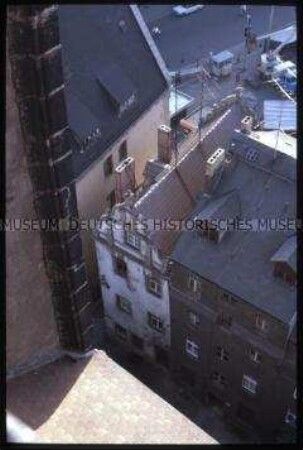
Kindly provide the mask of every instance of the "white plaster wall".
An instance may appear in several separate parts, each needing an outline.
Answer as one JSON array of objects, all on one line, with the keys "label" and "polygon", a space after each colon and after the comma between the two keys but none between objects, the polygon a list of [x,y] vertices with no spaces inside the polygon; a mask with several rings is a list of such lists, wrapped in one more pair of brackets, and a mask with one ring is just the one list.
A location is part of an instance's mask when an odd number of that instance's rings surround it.
[{"label": "white plaster wall", "polygon": [[95,162],[83,176],[77,180],[76,185],[79,216],[82,217],[97,218],[106,211],[107,205],[106,198],[115,187],[115,173],[105,178],[103,167],[104,162],[109,155],[112,155],[114,168],[119,164],[119,148],[123,141],[127,139],[128,156],[132,156],[135,161],[135,172],[137,184],[143,183],[143,172],[148,159],[157,158],[158,148],[157,128],[162,124],[169,125],[168,96],[168,92],[165,92],[151,107],[148,111],[141,116],[127,132],[122,135],[104,154],[97,162]]},{"label": "white plaster wall", "polygon": [[[170,347],[170,331],[169,298],[168,281],[162,279],[162,297],[158,298],[147,291],[145,287],[145,267],[141,264],[126,256],[125,261],[128,266],[128,271],[131,285],[133,289],[129,287],[127,280],[121,277],[114,272],[111,248],[106,245],[96,240],[96,249],[99,271],[100,276],[103,275],[110,287],[108,288],[102,283],[102,293],[107,327],[114,332],[114,322],[119,324],[131,332],[144,339],[144,347],[146,352],[150,357],[154,358],[153,344]],[[116,305],[116,294],[123,296],[131,300],[132,306],[132,316],[118,309]],[[164,332],[159,332],[150,328],[147,322],[147,313],[149,312],[160,318],[164,324]],[[133,253],[137,256],[141,254],[123,242],[123,232],[115,229],[114,234],[117,247],[123,248],[127,250],[129,254]],[[142,254],[146,247],[142,244]]]}]

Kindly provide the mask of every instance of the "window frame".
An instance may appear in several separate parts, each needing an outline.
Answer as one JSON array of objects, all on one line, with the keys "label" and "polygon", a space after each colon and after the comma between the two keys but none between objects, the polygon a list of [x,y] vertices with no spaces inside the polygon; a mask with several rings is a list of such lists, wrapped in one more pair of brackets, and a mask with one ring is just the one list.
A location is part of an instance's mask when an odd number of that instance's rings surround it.
[{"label": "window frame", "polygon": [[226,388],[228,384],[226,377],[220,373],[216,371],[214,372],[213,372],[211,376],[212,380],[215,385],[218,385],[223,388]]},{"label": "window frame", "polygon": [[[119,162],[119,163],[126,159],[128,156],[127,140],[125,139],[120,145],[118,150]],[[125,156],[121,157],[122,151],[123,149],[123,155],[125,151]]]},{"label": "window frame", "polygon": [[[187,313],[188,318],[188,322],[191,327],[196,328],[199,326],[200,322],[200,318],[199,314],[194,311],[190,310],[188,310]],[[191,316],[194,316],[195,318],[195,320],[193,321],[191,320]]]},{"label": "window frame", "polygon": [[[156,316],[148,311],[147,318],[147,322],[150,328],[154,329],[154,330],[162,333],[164,330],[164,322],[160,317]],[[161,326],[158,325],[160,325],[161,323]],[[156,323],[157,325],[155,325]]]},{"label": "window frame", "polygon": [[[254,348],[250,348],[249,351],[249,356],[250,360],[256,364],[260,364],[262,360],[261,355],[261,353],[257,350],[252,349]],[[256,356],[257,354],[259,358],[259,361],[258,358],[256,358],[252,357],[253,352]]]},{"label": "window frame", "polygon": [[[267,333],[269,328],[269,325],[267,320],[263,317],[261,313],[256,313],[255,318],[255,328],[264,333]],[[259,324],[261,323],[262,325]]]},{"label": "window frame", "polygon": [[[132,302],[127,298],[119,294],[116,294],[116,305],[119,310],[131,316],[132,316]],[[126,305],[130,306],[125,308],[121,302],[121,300],[126,302]]]},{"label": "window frame", "polygon": [[104,160],[103,167],[104,176],[107,178],[111,175],[112,175],[114,170],[113,163],[113,157],[111,154]]},{"label": "window frame", "polygon": [[[187,277],[187,287],[190,292],[194,293],[198,293],[201,287],[201,282],[198,276],[192,273],[193,272],[188,272]],[[194,289],[192,288],[191,283],[192,281],[193,283]]]},{"label": "window frame", "polygon": [[216,357],[220,359],[220,361],[229,361],[230,357],[230,355],[228,351],[223,347],[219,345],[217,345],[216,348]]},{"label": "window frame", "polygon": [[[245,392],[250,393],[248,394],[256,395],[257,390],[258,382],[251,377],[247,375],[243,375],[242,382],[242,387]],[[248,387],[252,385],[254,386],[254,389],[250,389],[250,387]]]},{"label": "window frame", "polygon": [[[115,335],[120,339],[124,341],[127,341],[127,329],[121,326],[120,324],[116,323],[115,324]],[[122,331],[123,329],[123,333]],[[125,331],[125,335],[124,333]]]},{"label": "window frame", "polygon": [[[200,346],[195,342],[189,338],[187,336],[185,346],[186,354],[193,358],[197,360],[200,358]],[[195,349],[194,351],[192,350]]]},{"label": "window frame", "polygon": [[[114,256],[114,270],[116,274],[122,278],[126,279],[128,275],[128,268],[127,264],[124,259],[124,258],[118,256]],[[118,268],[119,262],[123,262],[123,263],[125,266],[125,274]]]},{"label": "window frame", "polygon": [[[162,297],[162,283],[161,279],[151,275],[147,275],[146,278],[146,288],[148,292],[157,297],[160,298]],[[151,289],[151,283],[153,283],[157,285],[159,289],[155,290],[152,288]]]},{"label": "window frame", "polygon": [[[127,230],[125,230],[125,242],[130,246],[133,248],[134,248],[139,251],[141,250],[141,239],[139,235],[133,231]],[[134,242],[131,242],[131,239],[129,239],[130,237],[134,238]],[[136,245],[136,239],[138,243]]]}]

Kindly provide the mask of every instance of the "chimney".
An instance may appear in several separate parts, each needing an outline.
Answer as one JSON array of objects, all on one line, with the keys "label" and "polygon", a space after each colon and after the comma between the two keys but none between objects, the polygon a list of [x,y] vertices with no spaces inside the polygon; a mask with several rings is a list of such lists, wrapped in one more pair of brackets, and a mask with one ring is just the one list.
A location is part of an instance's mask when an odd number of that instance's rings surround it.
[{"label": "chimney", "polygon": [[225,159],[225,155],[226,153],[225,149],[221,148],[218,148],[208,159],[206,163],[206,175],[210,177],[214,177],[213,176],[218,169],[220,167],[221,167]]},{"label": "chimney", "polygon": [[171,128],[165,125],[162,125],[158,127],[158,158],[161,162],[166,163],[170,163],[172,150],[171,147]]},{"label": "chimney", "polygon": [[124,195],[129,191],[133,192],[135,189],[135,163],[134,158],[128,157],[117,166],[115,170],[116,184],[116,199],[117,203],[121,203],[124,199]]}]

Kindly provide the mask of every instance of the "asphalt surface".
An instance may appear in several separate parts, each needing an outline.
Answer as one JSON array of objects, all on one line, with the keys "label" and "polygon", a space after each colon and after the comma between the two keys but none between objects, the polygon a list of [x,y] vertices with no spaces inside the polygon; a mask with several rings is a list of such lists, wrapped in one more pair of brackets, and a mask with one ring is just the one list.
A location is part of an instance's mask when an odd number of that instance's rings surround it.
[{"label": "asphalt surface", "polygon": [[[225,49],[235,46],[244,40],[245,19],[239,13],[239,5],[207,5],[202,9],[188,16],[180,17],[175,16],[172,11],[173,5],[141,5],[140,10],[149,28],[156,26],[161,30],[161,35],[153,37],[169,70],[176,70],[184,66],[191,64],[208,55],[210,51],[216,53]],[[270,5],[254,5],[249,7],[251,16],[252,31],[258,35],[266,34],[269,30]],[[296,22],[296,11],[294,6],[276,6],[273,21],[272,32]]]}]

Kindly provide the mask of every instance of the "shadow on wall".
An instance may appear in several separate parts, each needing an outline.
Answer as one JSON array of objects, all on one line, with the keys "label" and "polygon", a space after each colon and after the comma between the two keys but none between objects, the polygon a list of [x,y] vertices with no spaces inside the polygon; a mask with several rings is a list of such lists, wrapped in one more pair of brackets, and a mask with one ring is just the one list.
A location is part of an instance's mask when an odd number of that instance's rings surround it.
[{"label": "shadow on wall", "polygon": [[7,410],[34,430],[36,430],[47,421],[64,399],[88,364],[91,357],[83,359],[75,360],[68,357],[64,357],[56,361],[24,375],[8,381],[6,387],[6,396]]}]

